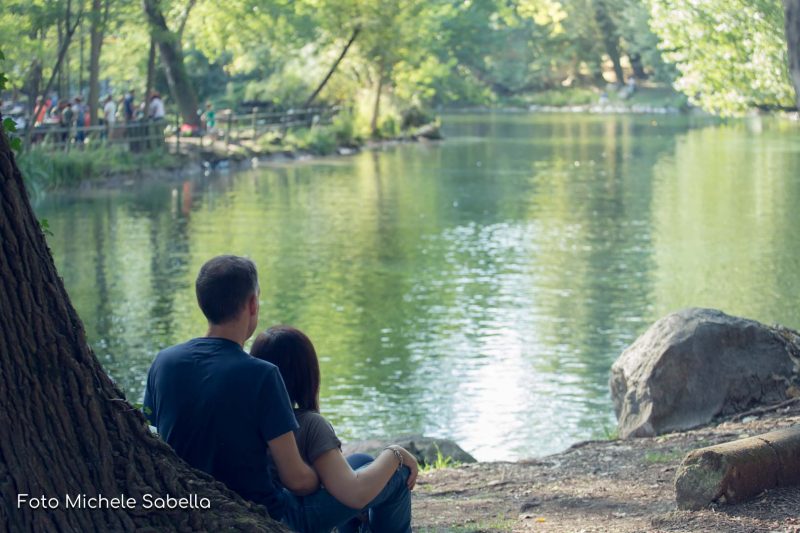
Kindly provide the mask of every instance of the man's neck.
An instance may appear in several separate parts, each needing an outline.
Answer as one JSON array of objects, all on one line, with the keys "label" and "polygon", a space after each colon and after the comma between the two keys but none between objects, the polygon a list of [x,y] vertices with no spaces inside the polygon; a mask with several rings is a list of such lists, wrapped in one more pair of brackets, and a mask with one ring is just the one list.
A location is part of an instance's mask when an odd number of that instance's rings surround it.
[{"label": "man's neck", "polygon": [[241,325],[234,323],[229,323],[225,324],[210,324],[206,336],[207,337],[223,338],[234,342],[243,347],[245,342],[249,336],[247,335],[246,326],[244,329]]}]

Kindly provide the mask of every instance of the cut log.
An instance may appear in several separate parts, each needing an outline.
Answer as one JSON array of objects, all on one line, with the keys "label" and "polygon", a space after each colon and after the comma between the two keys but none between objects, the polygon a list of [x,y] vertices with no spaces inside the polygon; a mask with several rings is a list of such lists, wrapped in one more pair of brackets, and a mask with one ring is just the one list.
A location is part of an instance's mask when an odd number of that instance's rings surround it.
[{"label": "cut log", "polygon": [[741,503],[768,489],[800,484],[800,425],[794,427],[692,451],[684,459],[676,475],[675,485],[677,506],[681,509],[697,510],[714,503]]}]

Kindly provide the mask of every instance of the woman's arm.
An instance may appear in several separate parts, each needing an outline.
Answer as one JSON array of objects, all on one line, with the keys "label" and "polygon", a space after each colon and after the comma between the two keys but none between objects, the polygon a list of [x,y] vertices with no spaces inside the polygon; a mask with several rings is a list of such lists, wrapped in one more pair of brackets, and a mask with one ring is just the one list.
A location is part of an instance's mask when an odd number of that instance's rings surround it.
[{"label": "woman's arm", "polygon": [[406,466],[412,471],[407,482],[409,490],[413,489],[418,473],[418,465],[414,456],[400,446],[393,446],[381,453],[373,462],[357,471],[351,469],[340,449],[327,450],[314,461],[314,466],[324,486],[333,497],[344,505],[354,509],[363,509],[375,498],[386,485],[394,473],[400,466],[395,450],[399,453],[403,460],[401,464]]},{"label": "woman's arm", "polygon": [[316,491],[319,487],[319,479],[316,472],[303,461],[298,450],[293,432],[290,431],[278,437],[268,441],[269,450],[277,467],[280,479],[285,487],[298,496],[308,495]]}]

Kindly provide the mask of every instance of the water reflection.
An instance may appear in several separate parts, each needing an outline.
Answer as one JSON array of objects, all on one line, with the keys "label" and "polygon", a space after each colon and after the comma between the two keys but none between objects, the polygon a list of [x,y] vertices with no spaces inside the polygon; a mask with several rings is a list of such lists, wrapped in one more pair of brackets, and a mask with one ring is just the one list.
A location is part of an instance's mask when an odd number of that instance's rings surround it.
[{"label": "water reflection", "polygon": [[193,281],[200,264],[217,253],[247,254],[258,263],[262,284],[262,328],[279,322],[295,324],[312,336],[322,359],[322,406],[345,439],[416,431],[455,439],[481,459],[510,459],[556,452],[577,440],[601,436],[614,425],[607,389],[608,369],[621,350],[661,314],[689,305],[708,305],[763,320],[800,325],[795,307],[800,243],[796,233],[800,143],[797,130],[778,123],[693,124],[682,118],[482,115],[447,117],[445,143],[395,147],[350,158],[265,168],[238,174],[146,184],[129,190],[51,198],[37,207],[56,233],[49,239],[60,271],[98,357],[133,400],[141,397],[146,370],[158,349],[205,332],[204,321],[194,302]]}]

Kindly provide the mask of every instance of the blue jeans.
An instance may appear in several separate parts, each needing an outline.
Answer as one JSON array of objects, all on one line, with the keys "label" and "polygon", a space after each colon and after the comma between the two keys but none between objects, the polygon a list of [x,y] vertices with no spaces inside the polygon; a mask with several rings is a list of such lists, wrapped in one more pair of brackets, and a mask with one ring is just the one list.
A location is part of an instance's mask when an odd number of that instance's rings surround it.
[{"label": "blue jeans", "polygon": [[[367,506],[364,510],[353,509],[342,504],[323,488],[312,494],[304,497],[296,496],[284,489],[283,494],[285,512],[282,522],[292,529],[301,533],[329,533],[334,527],[338,527],[342,533],[354,531],[358,531],[359,523],[358,517],[364,511],[368,512],[370,527],[373,532],[388,533],[411,533],[411,496],[406,484],[410,471],[405,465],[395,473],[382,490]],[[360,454],[348,457],[348,461],[355,470],[373,461],[371,457]]]}]

